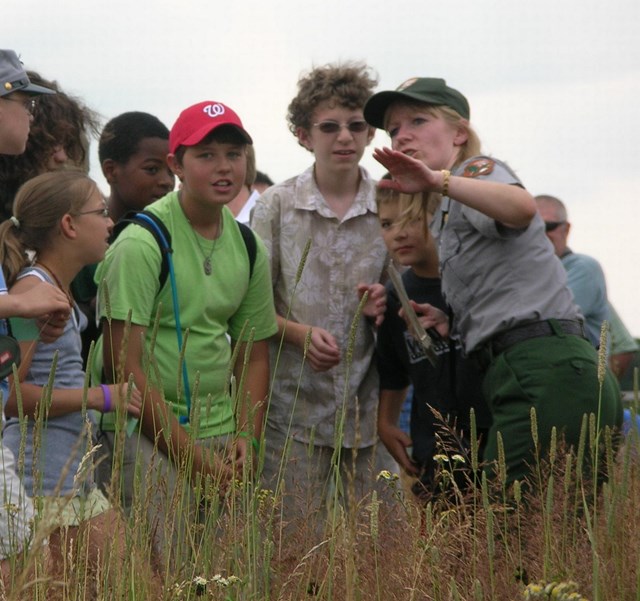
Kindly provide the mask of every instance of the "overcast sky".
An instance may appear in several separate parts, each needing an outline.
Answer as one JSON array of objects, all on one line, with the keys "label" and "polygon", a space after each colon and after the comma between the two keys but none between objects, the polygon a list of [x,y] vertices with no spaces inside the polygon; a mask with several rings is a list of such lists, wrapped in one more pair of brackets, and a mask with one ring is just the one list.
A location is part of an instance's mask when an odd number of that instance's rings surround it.
[{"label": "overcast sky", "polygon": [[[220,100],[237,110],[254,139],[259,167],[277,181],[294,175],[310,165],[311,155],[299,146],[286,127],[285,114],[300,74],[315,65],[351,59],[366,61],[380,75],[379,89],[391,89],[413,76],[440,76],[469,97],[472,121],[482,140],[485,151],[510,163],[532,194],[551,193],[566,202],[573,227],[570,243],[574,250],[595,256],[604,266],[611,299],[634,335],[640,336],[638,297],[640,266],[637,198],[640,192],[637,108],[640,104],[640,2],[636,0],[464,0],[435,2],[430,0],[255,1],[177,0],[63,0],[3,0],[0,14],[3,27],[1,46],[19,51],[26,66],[58,81],[65,90],[81,97],[106,120],[129,109],[154,113],[170,127],[182,108],[203,100]],[[378,178],[383,172],[367,153],[363,164]],[[384,134],[378,133],[373,145],[387,144]],[[95,158],[91,173],[100,180]]]}]

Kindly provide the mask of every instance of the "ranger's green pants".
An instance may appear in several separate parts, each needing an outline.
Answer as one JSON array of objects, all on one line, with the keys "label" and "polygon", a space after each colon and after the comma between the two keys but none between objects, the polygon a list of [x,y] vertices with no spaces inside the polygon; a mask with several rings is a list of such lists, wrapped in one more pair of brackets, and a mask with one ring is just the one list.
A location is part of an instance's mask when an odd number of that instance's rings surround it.
[{"label": "ranger's green pants", "polygon": [[[515,344],[492,360],[485,374],[483,389],[494,421],[489,432],[484,458],[487,462],[488,475],[493,475],[498,454],[497,433],[501,433],[504,446],[508,484],[527,476],[536,462],[530,415],[532,407],[536,409],[539,450],[543,454],[548,451],[553,426],[557,428],[558,439],[577,448],[583,415],[593,413],[601,430],[606,426],[619,428],[622,423],[623,412],[618,385],[610,370],[606,370],[601,391],[598,379],[598,353],[588,341],[577,336],[565,334],[558,330],[554,335],[529,339]],[[587,460],[590,456],[588,450],[585,454]]]}]

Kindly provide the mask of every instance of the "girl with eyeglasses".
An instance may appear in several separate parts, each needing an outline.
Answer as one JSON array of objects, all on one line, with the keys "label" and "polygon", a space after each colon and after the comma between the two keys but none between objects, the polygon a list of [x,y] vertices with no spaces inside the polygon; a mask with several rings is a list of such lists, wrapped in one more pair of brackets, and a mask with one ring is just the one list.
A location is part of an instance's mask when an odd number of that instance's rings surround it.
[{"label": "girl with eyeglasses", "polygon": [[[578,446],[583,416],[595,413],[599,428],[620,426],[623,417],[616,381],[609,372],[599,374],[597,352],[584,336],[582,320],[566,284],[566,275],[547,238],[533,197],[526,191],[516,174],[504,162],[480,154],[480,142],[469,121],[470,111],[467,98],[438,78],[414,78],[402,84],[397,90],[380,92],[371,97],[363,110],[369,124],[389,132],[392,148],[377,149],[373,156],[388,169],[394,180],[380,185],[409,193],[426,191],[443,197],[430,229],[438,241],[443,294],[453,315],[452,334],[461,339],[467,354],[476,357],[484,371],[483,388],[493,419],[485,452],[488,470],[493,473],[498,456],[498,434],[502,436],[507,470],[507,484],[526,478],[536,461],[530,411],[536,410],[539,444],[543,454],[549,447],[553,427],[568,445]],[[415,305],[425,327],[436,327],[444,336],[450,333],[449,315],[429,305]]]},{"label": "girl with eyeglasses", "polygon": [[[45,282],[57,287],[66,295],[73,310],[61,337],[51,344],[40,341],[38,328],[33,320],[11,320],[13,331],[19,341],[22,357],[17,379],[10,378],[10,393],[4,401],[8,419],[3,432],[4,441],[17,458],[24,447],[24,464],[18,471],[28,494],[34,497],[42,527],[50,529],[49,544],[55,568],[60,568],[68,551],[86,552],[92,564],[109,555],[109,541],[123,542],[118,516],[94,484],[92,462],[87,454],[91,449],[91,409],[102,412],[121,410],[138,417],[140,411],[140,394],[118,385],[86,387],[82,365],[80,332],[86,320],[75,304],[70,292],[71,281],[83,266],[100,261],[105,254],[112,225],[102,195],[93,181],[79,171],[60,171],[40,175],[23,185],[16,196],[12,217],[0,225],[0,260],[11,293],[23,293]],[[27,251],[34,254],[33,261],[27,259]],[[86,539],[79,537],[84,531]]]}]

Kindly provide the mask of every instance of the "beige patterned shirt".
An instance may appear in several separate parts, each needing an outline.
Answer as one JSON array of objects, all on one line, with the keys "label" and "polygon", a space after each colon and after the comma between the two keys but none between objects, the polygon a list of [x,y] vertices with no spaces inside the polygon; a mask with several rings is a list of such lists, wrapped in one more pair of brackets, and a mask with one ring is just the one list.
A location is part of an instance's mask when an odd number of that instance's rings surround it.
[{"label": "beige patterned shirt", "polygon": [[[274,382],[268,420],[277,429],[287,433],[291,422],[291,435],[300,441],[333,448],[336,428],[345,405],[345,417],[342,446],[350,448],[371,446],[377,441],[376,418],[378,395],[378,378],[374,358],[374,329],[366,318],[360,317],[354,343],[352,360],[349,365],[345,359],[351,325],[359,303],[357,283],[373,284],[381,281],[387,260],[386,248],[380,234],[375,202],[375,183],[364,169],[356,199],[341,221],[327,205],[316,185],[312,167],[302,174],[268,189],[256,203],[251,226],[264,240],[271,262],[276,312],[296,322],[324,328],[334,336],[341,350],[341,363],[326,372],[316,372],[306,363],[302,365],[302,350],[286,343],[279,351],[279,340],[271,342],[271,365]],[[312,244],[294,296],[294,284],[305,247],[310,238]]]}]

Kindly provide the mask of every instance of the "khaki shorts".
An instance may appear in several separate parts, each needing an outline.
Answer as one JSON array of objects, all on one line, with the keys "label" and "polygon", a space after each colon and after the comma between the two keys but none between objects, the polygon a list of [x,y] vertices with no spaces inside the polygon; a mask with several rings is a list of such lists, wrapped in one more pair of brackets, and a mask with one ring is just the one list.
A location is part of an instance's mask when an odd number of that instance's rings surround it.
[{"label": "khaki shorts", "polygon": [[100,490],[96,487],[87,494],[82,496],[68,497],[63,496],[57,497],[39,497],[35,502],[38,512],[40,524],[48,528],[77,526],[82,522],[102,514],[111,508],[111,504]]}]

